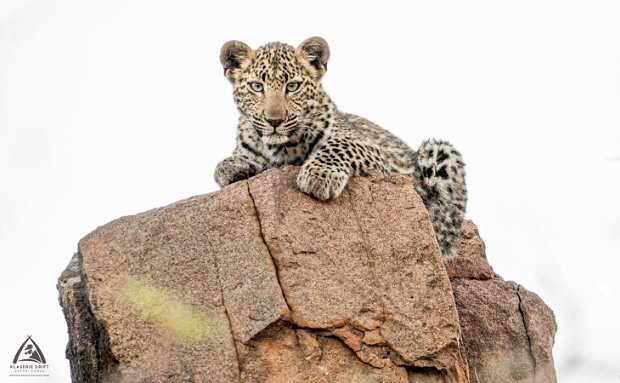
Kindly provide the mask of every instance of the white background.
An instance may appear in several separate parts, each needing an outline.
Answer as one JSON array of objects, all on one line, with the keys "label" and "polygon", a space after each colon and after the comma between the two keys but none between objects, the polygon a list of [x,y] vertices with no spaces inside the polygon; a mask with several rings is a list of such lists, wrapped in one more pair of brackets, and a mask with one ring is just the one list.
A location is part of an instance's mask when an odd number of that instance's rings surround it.
[{"label": "white background", "polygon": [[255,47],[276,39],[295,45],[311,35],[321,35],[331,44],[332,56],[323,85],[342,110],[363,115],[397,134],[414,147],[429,136],[451,140],[466,158],[470,199],[467,216],[476,222],[487,245],[487,254],[496,272],[538,293],[555,312],[559,329],[554,350],[559,382],[620,382],[619,284],[620,258],[620,1],[450,1],[349,3],[342,1],[218,1],[90,1],[0,0],[0,381],[7,381],[10,361],[26,335],[32,335],[47,357],[52,376],[39,382],[69,382],[69,365],[63,356],[68,333],[57,299],[56,280],[75,251],[78,240],[99,225],[117,218],[218,189],[212,178],[215,165],[233,150],[237,115],[218,57],[222,43],[235,38]]}]

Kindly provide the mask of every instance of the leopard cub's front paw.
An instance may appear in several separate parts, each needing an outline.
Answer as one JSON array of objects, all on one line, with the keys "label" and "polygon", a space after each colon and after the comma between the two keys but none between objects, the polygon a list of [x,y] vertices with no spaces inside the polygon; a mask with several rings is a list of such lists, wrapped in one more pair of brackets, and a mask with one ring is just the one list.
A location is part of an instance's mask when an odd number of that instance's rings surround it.
[{"label": "leopard cub's front paw", "polygon": [[303,166],[300,171],[297,178],[297,185],[301,191],[314,197],[322,201],[325,201],[331,198],[337,198],[342,192],[348,181],[349,176],[346,172],[337,170],[332,168],[315,166]]},{"label": "leopard cub's front paw", "polygon": [[241,162],[232,158],[227,158],[219,163],[216,168],[214,176],[216,182],[221,187],[231,184],[238,181],[252,177],[256,174],[256,169],[254,165],[246,162]]}]

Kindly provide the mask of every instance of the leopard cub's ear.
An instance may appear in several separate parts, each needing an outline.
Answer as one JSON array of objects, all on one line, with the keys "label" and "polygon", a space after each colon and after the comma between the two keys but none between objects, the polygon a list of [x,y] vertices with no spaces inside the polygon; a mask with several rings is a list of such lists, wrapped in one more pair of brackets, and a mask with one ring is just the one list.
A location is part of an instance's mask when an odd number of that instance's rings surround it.
[{"label": "leopard cub's ear", "polygon": [[236,40],[232,40],[224,44],[221,49],[220,56],[220,60],[224,70],[224,75],[229,81],[234,82],[238,77],[242,69],[249,65],[254,57],[254,51],[246,44]]},{"label": "leopard cub's ear", "polygon": [[315,36],[308,39],[303,42],[297,47],[296,54],[299,60],[313,76],[317,81],[323,76],[327,69],[327,64],[330,54],[329,46],[323,38]]}]

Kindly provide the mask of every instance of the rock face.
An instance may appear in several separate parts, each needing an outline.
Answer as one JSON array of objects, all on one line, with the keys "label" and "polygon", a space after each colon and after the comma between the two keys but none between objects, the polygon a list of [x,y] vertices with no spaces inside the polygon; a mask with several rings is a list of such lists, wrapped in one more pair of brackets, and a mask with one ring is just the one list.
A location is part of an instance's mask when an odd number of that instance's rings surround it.
[{"label": "rock face", "polygon": [[74,382],[494,382],[556,382],[551,350],[556,325],[552,313],[537,296],[514,283],[501,280],[487,263],[482,240],[472,222],[464,224],[459,258],[444,266],[425,207],[406,177],[353,178],[341,197],[325,204],[298,192],[295,186],[296,167],[270,170],[256,177],[229,186],[216,193],[196,197],[130,217],[121,218],[95,230],[80,241],[79,250],[59,280],[60,301],[70,330],[67,353]]}]

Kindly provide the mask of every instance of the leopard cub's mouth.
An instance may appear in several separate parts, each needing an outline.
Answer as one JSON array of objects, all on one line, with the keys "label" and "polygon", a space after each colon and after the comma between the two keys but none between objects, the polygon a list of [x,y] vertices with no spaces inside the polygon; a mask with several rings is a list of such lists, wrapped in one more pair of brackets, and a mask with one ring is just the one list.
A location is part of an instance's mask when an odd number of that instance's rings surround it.
[{"label": "leopard cub's mouth", "polygon": [[289,136],[276,133],[272,133],[274,134],[266,135],[262,135],[261,139],[264,144],[271,145],[279,145],[287,143],[290,139],[290,137]]},{"label": "leopard cub's mouth", "polygon": [[261,128],[261,139],[264,144],[273,145],[282,145],[292,141],[296,134],[300,130],[300,125],[295,122],[284,124],[275,128],[269,133],[265,132],[265,130]]}]

